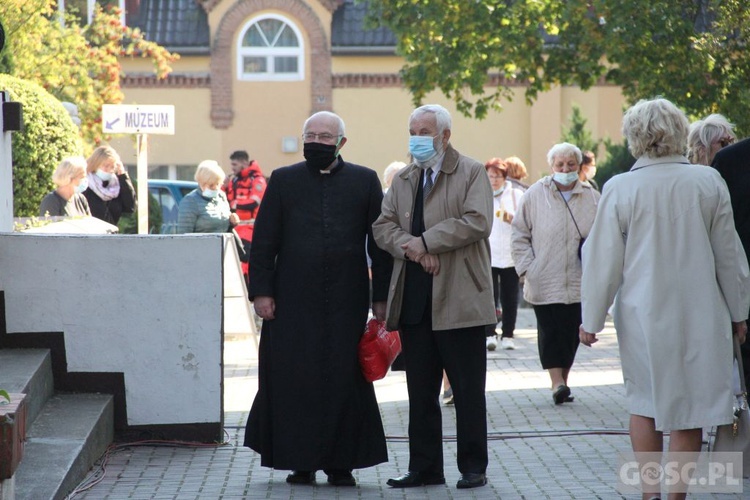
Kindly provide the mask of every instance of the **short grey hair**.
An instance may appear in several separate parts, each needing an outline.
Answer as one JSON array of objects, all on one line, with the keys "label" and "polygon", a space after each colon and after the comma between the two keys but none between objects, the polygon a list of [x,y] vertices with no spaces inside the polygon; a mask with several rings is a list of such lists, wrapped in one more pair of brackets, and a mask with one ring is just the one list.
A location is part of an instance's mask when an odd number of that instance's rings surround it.
[{"label": "short grey hair", "polygon": [[692,163],[702,163],[707,160],[707,155],[710,150],[713,143],[727,136],[732,138],[732,140],[736,140],[736,134],[733,132],[734,126],[727,118],[720,114],[712,114],[703,120],[698,120],[690,125],[687,141],[688,153],[688,157]]},{"label": "short grey hair", "polygon": [[307,130],[308,123],[313,119],[319,117],[324,116],[337,121],[338,123],[338,135],[344,137],[345,135],[345,124],[342,118],[336,114],[332,112],[328,111],[320,111],[315,113],[306,119],[303,125],[303,132],[304,134]]},{"label": "short grey hair", "polygon": [[86,175],[87,164],[86,159],[82,156],[74,156],[65,158],[60,162],[52,176],[52,180],[55,185],[59,187],[63,187],[68,185],[77,177]]},{"label": "short grey hair", "polygon": [[658,158],[671,155],[681,155],[685,154],[689,123],[685,113],[667,99],[661,98],[656,98],[651,100],[641,100],[625,112],[622,124],[622,132],[627,140],[630,152],[636,158],[643,156]]},{"label": "short grey hair", "polygon": [[565,142],[556,144],[547,152],[547,160],[550,167],[552,167],[556,157],[561,157],[565,158],[573,156],[576,158],[579,168],[582,162],[582,152],[578,147],[570,143]]},{"label": "short grey hair", "polygon": [[451,130],[452,124],[451,116],[448,110],[441,105],[433,104],[427,104],[429,105],[424,105],[417,108],[411,113],[409,120],[409,124],[411,124],[412,120],[418,116],[428,113],[434,114],[436,119],[436,124],[438,133],[441,134],[446,130]]}]

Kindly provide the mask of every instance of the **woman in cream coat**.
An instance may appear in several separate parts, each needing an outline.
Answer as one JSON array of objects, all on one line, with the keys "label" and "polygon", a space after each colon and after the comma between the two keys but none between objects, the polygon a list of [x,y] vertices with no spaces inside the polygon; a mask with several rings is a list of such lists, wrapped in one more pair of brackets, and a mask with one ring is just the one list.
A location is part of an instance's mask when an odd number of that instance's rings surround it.
[{"label": "woman in cream coat", "polygon": [[553,400],[556,405],[572,401],[568,378],[579,343],[578,332],[581,316],[580,293],[581,265],[579,254],[580,243],[587,235],[593,223],[600,194],[587,183],[580,182],[578,174],[582,158],[581,150],[568,142],[552,146],[547,156],[552,174],[535,183],[523,195],[518,211],[513,219],[511,243],[513,259],[519,276],[525,277],[524,299],[533,305],[537,321],[539,355],[542,367],[549,372]]},{"label": "woman in cream coat", "polygon": [[[594,225],[584,247],[582,292],[583,320],[579,337],[584,345],[593,345],[603,327],[608,308],[614,299],[614,319],[618,338],[630,424],[631,441],[634,452],[662,452],[662,431],[670,431],[670,452],[696,452],[701,449],[702,427],[732,423],[732,330],[744,340],[749,303],[748,263],[735,231],[729,193],[717,170],[690,164],[684,156],[689,123],[681,110],[665,99],[638,102],[624,115],[622,130],[637,161],[630,171],[607,181]],[[645,490],[644,499],[659,492]]]}]

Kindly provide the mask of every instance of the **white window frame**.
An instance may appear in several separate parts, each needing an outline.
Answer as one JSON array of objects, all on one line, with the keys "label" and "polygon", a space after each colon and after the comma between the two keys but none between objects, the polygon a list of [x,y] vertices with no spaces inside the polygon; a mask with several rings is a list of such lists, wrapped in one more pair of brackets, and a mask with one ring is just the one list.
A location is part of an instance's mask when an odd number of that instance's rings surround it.
[{"label": "white window frame", "polygon": [[[91,24],[93,19],[94,7],[96,3],[96,0],[87,0],[87,24]],[[126,22],[125,0],[118,0],[118,5],[121,12],[120,21],[122,26],[125,26]],[[65,0],[58,0],[58,13],[63,14],[65,10]],[[61,23],[64,22],[61,16]]]},{"label": "white window frame", "polygon": [[[268,13],[251,18],[242,28],[237,39],[237,75],[239,80],[244,81],[304,81],[305,69],[305,47],[302,33],[294,22],[288,18],[277,14]],[[282,22],[291,28],[298,40],[298,47],[248,47],[241,45],[248,30],[252,28],[257,23],[267,19],[273,19]],[[296,73],[274,73],[274,60],[275,56],[296,56],[298,64]],[[267,71],[263,73],[244,73],[244,60],[245,56],[266,57],[267,61]]]}]

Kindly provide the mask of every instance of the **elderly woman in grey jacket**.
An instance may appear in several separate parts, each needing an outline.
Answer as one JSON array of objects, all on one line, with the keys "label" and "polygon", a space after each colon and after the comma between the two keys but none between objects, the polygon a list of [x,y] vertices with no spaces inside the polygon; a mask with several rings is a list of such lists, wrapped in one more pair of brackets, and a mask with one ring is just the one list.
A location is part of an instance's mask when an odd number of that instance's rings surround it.
[{"label": "elderly woman in grey jacket", "polygon": [[178,221],[176,230],[177,234],[192,233],[220,233],[227,232],[240,221],[236,213],[231,212],[229,204],[224,193],[220,188],[225,178],[225,173],[215,160],[204,160],[198,165],[195,175],[195,179],[199,187],[191,192],[182,199],[179,206]]},{"label": "elderly woman in grey jacket", "polygon": [[580,294],[581,272],[580,248],[593,223],[600,194],[587,183],[580,182],[578,174],[582,158],[580,148],[568,143],[553,145],[546,156],[553,174],[535,182],[523,196],[512,224],[511,248],[516,270],[521,277],[525,277],[524,299],[533,305],[537,321],[539,355],[542,367],[549,372],[553,401],[557,405],[574,400],[567,382],[579,343],[578,328],[581,322],[581,301]]}]

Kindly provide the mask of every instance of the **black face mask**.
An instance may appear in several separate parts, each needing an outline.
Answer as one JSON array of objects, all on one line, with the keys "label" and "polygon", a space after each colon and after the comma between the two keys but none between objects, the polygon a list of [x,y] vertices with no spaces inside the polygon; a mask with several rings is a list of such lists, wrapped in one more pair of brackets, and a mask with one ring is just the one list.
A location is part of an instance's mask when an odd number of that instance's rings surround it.
[{"label": "black face mask", "polygon": [[305,142],[303,148],[303,154],[307,162],[308,167],[315,170],[323,170],[330,166],[335,160],[337,156],[336,153],[337,145],[330,145],[313,142]]}]

